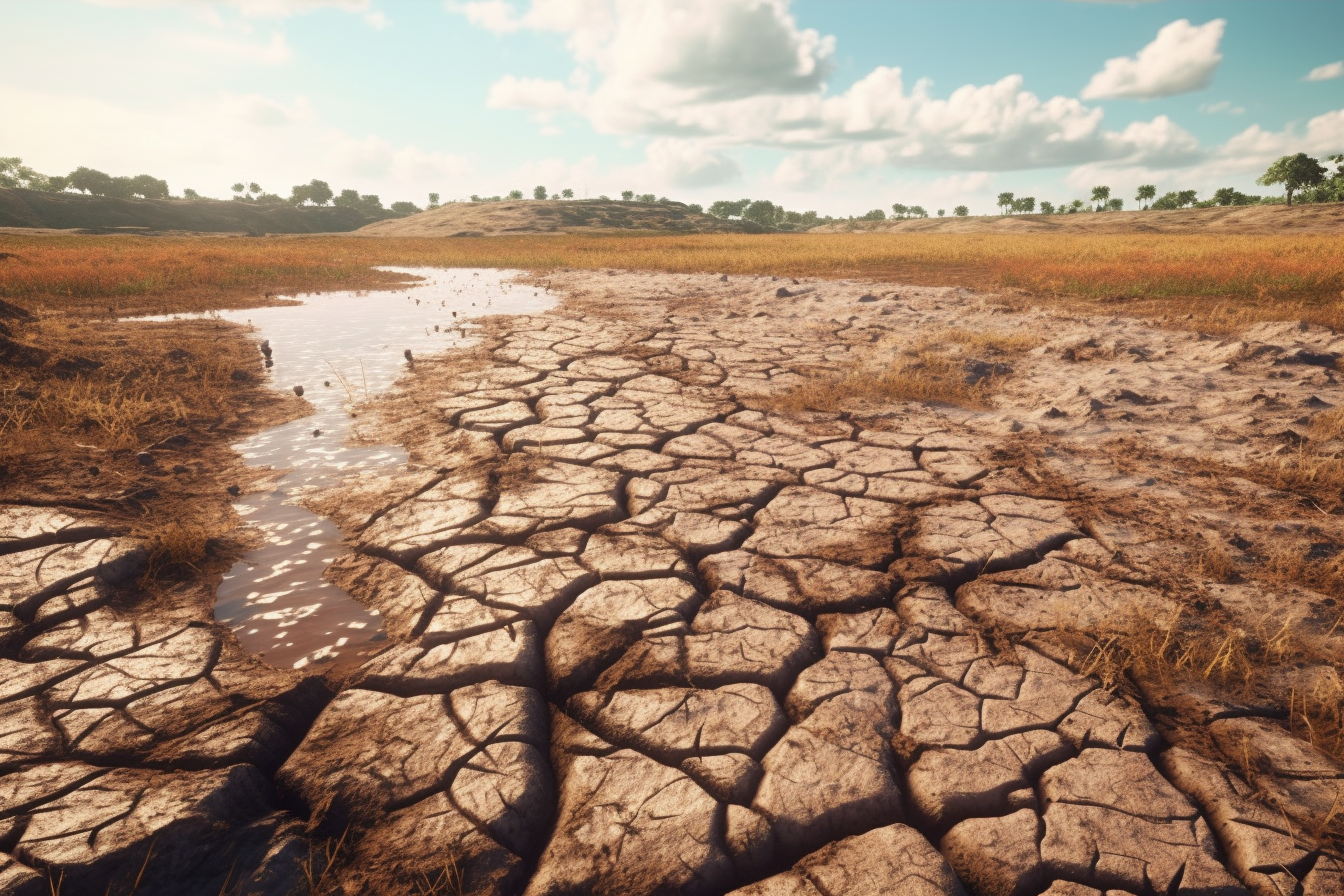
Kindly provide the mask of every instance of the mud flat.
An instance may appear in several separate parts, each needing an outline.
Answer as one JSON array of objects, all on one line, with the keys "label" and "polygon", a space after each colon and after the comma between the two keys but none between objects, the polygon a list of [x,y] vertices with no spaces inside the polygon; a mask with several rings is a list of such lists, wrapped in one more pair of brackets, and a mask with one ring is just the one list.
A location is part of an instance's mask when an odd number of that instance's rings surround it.
[{"label": "mud flat", "polygon": [[[4,510],[0,768],[0,891],[84,893],[141,876],[138,893],[432,892],[562,894],[1234,894],[1324,896],[1344,891],[1339,831],[1344,768],[1293,719],[1306,694],[1339,693],[1338,595],[1312,589],[1344,541],[1339,509],[1266,484],[1266,471],[1341,401],[1336,369],[1344,341],[1325,329],[1269,324],[1228,340],[1113,318],[1017,311],[969,291],[836,281],[803,282],[597,271],[546,276],[565,304],[547,314],[486,319],[479,345],[426,359],[361,420],[361,438],[404,445],[411,468],[370,471],[308,501],[340,526],[351,553],[337,573],[342,588],[382,617],[390,645],[337,685],[260,664],[210,622],[147,613],[113,599],[135,568],[139,546],[92,531],[75,515],[23,507]],[[966,355],[966,375],[1001,378],[986,411],[877,399],[827,412],[777,411],[797,388],[863,368],[893,345],[948,328],[1021,337],[1036,346],[1006,357]],[[1102,662],[1146,629],[1173,632],[1190,616],[1242,632],[1242,654],[1270,667],[1236,688],[1218,674],[1221,652],[1189,674],[1132,675]],[[1263,575],[1270,554],[1304,559],[1298,577]]]}]

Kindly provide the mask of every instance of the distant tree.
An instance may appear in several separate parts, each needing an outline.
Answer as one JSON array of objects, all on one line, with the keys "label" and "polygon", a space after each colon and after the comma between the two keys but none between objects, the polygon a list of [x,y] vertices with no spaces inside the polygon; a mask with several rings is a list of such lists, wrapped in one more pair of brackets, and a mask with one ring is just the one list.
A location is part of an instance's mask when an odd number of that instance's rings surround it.
[{"label": "distant tree", "polygon": [[859,217],[858,220],[865,221],[878,221],[886,219],[886,213],[880,208],[878,209],[874,209]]},{"label": "distant tree", "polygon": [[749,203],[741,213],[742,218],[762,226],[774,227],[784,210],[768,200],[757,200]]},{"label": "distant tree", "polygon": [[945,216],[945,209],[938,209],[937,212],[937,216],[941,218]]},{"label": "distant tree", "polygon": [[246,190],[245,184],[241,182],[238,182],[232,185],[231,190],[236,194],[241,194]]},{"label": "distant tree", "polygon": [[[1327,157],[1327,161],[1336,165],[1335,171],[1329,174],[1317,185],[1305,188],[1299,193],[1299,202],[1344,202],[1344,154],[1336,154]],[[57,189],[54,185],[57,178],[51,178],[52,189]],[[1253,199],[1257,197],[1247,197]]]},{"label": "distant tree", "polygon": [[346,208],[359,208],[361,203],[361,197],[357,190],[351,189],[344,189],[340,193],[334,200],[334,206]]},{"label": "distant tree", "polygon": [[1215,191],[1212,200],[1213,204],[1220,206],[1232,206],[1247,205],[1251,204],[1252,197],[1246,195],[1231,187],[1224,187]]},{"label": "distant tree", "polygon": [[1036,205],[1036,201],[1034,197],[1020,197],[1013,200],[1011,207],[1013,212],[1030,213],[1034,212]]},{"label": "distant tree", "polygon": [[[311,189],[309,185],[305,184],[292,186],[289,202],[296,206],[301,206],[311,200]],[[242,197],[234,197],[237,199]]]},{"label": "distant tree", "polygon": [[1326,169],[1315,159],[1302,152],[1292,156],[1283,156],[1270,165],[1264,175],[1257,179],[1257,183],[1266,186],[1281,184],[1286,188],[1287,205],[1291,206],[1294,191],[1318,185],[1325,179]]},{"label": "distant tree", "polygon": [[510,200],[519,200],[523,199],[523,191],[514,189],[516,190],[512,190],[508,193],[506,198]]},{"label": "distant tree", "polygon": [[635,195],[633,190],[625,190],[620,193],[622,201],[632,201]]},{"label": "distant tree", "polygon": [[610,198],[606,195],[599,195],[599,200],[606,201],[610,201]]},{"label": "distant tree", "polygon": [[1007,214],[1011,211],[1014,198],[1014,194],[1010,192],[1003,192],[998,195],[996,204],[1005,211],[1001,212]]},{"label": "distant tree", "polygon": [[1054,214],[1055,210],[1055,206],[1052,202],[1044,200],[1040,202],[1040,210],[1042,214],[1049,215]]},{"label": "distant tree", "polygon": [[574,196],[574,191],[570,188],[566,188],[561,191],[561,196],[565,199],[572,199]]},{"label": "distant tree", "polygon": [[919,205],[914,205],[909,208],[910,217],[925,218],[929,217],[927,210],[923,207]]},{"label": "distant tree", "polygon": [[534,200],[544,200],[548,198],[548,192],[546,186],[539,185],[533,188],[533,196]]},{"label": "distant tree", "polygon": [[1198,191],[1192,190],[1168,192],[1151,204],[1152,210],[1171,210],[1178,209],[1195,204]]},{"label": "distant tree", "polygon": [[909,207],[900,203],[895,203],[891,206],[893,213],[893,217],[897,219],[904,219],[909,211]]},{"label": "distant tree", "polygon": [[1123,211],[1124,199],[1117,197],[1109,200],[1107,207],[1109,211]]},{"label": "distant tree", "polygon": [[432,192],[428,194],[428,200],[427,207],[430,209],[434,209],[440,207],[440,194],[436,192]]},{"label": "distant tree", "polygon": [[97,170],[81,166],[68,176],[70,186],[79,191],[96,195],[107,195],[113,186],[111,176]]},{"label": "distant tree", "polygon": [[1070,213],[1076,213],[1081,211],[1085,204],[1081,199],[1075,199],[1070,204]]},{"label": "distant tree", "polygon": [[688,209],[692,212],[699,214],[703,214],[704,212],[702,205],[696,203],[692,203],[688,205]]},{"label": "distant tree", "polygon": [[[1138,187],[1136,195],[1136,201],[1142,203],[1147,203],[1154,199],[1156,195],[1156,189],[1155,185],[1142,185]],[[1146,204],[1142,207],[1147,211],[1148,205]]]},{"label": "distant tree", "polygon": [[260,194],[264,193],[263,188],[256,182],[249,182],[247,190],[249,194]]},{"label": "distant tree", "polygon": [[737,200],[738,201],[720,200],[712,203],[709,209],[709,214],[722,218],[741,217],[746,208],[751,204],[751,200],[747,199]]},{"label": "distant tree", "polygon": [[189,188],[183,188],[183,199],[190,200],[198,200],[202,198],[196,190]]},{"label": "distant tree", "polygon": [[654,194],[648,193],[636,195],[635,199],[640,202],[651,203],[656,201]]},{"label": "distant tree", "polygon": [[400,215],[410,215],[423,211],[413,203],[409,201],[398,201],[391,204],[390,211]]},{"label": "distant tree", "polygon": [[1105,210],[1111,192],[1109,186],[1097,186],[1092,188],[1091,201],[1101,210]]},{"label": "distant tree", "polygon": [[334,196],[332,189],[327,182],[313,178],[308,185],[310,201],[319,206],[324,206],[331,202]]},{"label": "distant tree", "polygon": [[146,174],[141,174],[130,179],[130,191],[132,196],[145,199],[167,199],[169,195],[169,189],[166,181],[158,179]]},{"label": "distant tree", "polygon": [[67,178],[61,177],[48,177],[23,164],[20,157],[0,157],[0,187],[29,189],[59,192],[65,189]]},{"label": "distant tree", "polygon": [[953,213],[955,216],[964,217],[969,215],[969,210],[967,206],[963,205],[957,205],[954,209]]}]

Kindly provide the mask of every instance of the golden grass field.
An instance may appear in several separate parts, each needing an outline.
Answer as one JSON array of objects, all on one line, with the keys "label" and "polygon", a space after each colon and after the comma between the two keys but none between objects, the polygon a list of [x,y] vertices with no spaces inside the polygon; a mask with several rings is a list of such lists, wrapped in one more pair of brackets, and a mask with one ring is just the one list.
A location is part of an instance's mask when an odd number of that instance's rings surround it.
[{"label": "golden grass field", "polygon": [[557,268],[613,268],[834,278],[868,278],[928,285],[955,285],[988,290],[1020,290],[1044,302],[1106,308],[1110,312],[1162,317],[1210,331],[1227,332],[1260,320],[1300,319],[1344,330],[1344,240],[1333,234],[1286,235],[874,233],[870,234],[538,235],[475,238],[271,237],[0,236],[0,298],[40,311],[64,310],[103,315],[194,310],[264,304],[266,294],[384,286],[396,278],[369,269],[375,265],[471,266],[541,270]]}]

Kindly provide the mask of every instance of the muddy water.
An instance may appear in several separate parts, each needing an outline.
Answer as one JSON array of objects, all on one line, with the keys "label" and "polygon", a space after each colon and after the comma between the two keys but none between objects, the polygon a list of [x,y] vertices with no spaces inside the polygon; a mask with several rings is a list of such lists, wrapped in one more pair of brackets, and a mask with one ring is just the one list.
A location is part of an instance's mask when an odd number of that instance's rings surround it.
[{"label": "muddy water", "polygon": [[305,297],[302,305],[218,312],[222,319],[252,324],[271,349],[273,387],[288,390],[300,385],[315,414],[264,431],[234,446],[250,465],[287,471],[272,492],[245,495],[234,508],[263,539],[262,546],[244,556],[224,577],[217,591],[215,617],[231,627],[245,646],[275,666],[301,668],[315,663],[354,662],[376,650],[384,636],[378,616],[322,577],[327,566],[342,550],[338,527],[293,502],[295,498],[363,471],[405,465],[405,451],[393,446],[347,446],[352,404],[385,390],[407,370],[406,349],[416,358],[458,346],[471,338],[471,316],[537,313],[554,306],[554,297],[543,290],[508,282],[514,271],[387,268],[426,278],[422,284],[395,292],[334,293]]}]

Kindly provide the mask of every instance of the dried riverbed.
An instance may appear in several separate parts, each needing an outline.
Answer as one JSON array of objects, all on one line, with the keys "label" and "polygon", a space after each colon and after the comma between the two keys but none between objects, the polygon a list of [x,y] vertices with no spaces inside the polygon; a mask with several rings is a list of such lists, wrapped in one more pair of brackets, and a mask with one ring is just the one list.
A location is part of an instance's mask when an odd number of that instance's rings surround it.
[{"label": "dried riverbed", "polygon": [[[1235,340],[1154,328],[1133,320],[1051,316],[959,290],[607,272],[559,273],[546,280],[566,301],[557,311],[486,320],[480,346],[428,359],[360,419],[364,438],[400,438],[413,464],[371,468],[307,501],[332,516],[351,551],[333,572],[345,591],[381,616],[391,646],[362,665],[334,696],[315,678],[265,668],[206,621],[147,616],[113,600],[141,550],[133,541],[92,538],[76,515],[9,507],[3,560],[5,671],[0,890],[46,892],[48,871],[64,875],[63,893],[97,893],[144,868],[139,893],[303,891],[308,857],[341,843],[321,886],[346,892],[829,894],[1235,893],[1325,895],[1344,891],[1337,830],[1344,769],[1291,724],[1295,702],[1338,686],[1337,596],[1261,573],[1272,551],[1328,558],[1344,541],[1344,517],[1265,484],[1264,470],[1342,398],[1333,367],[1344,341],[1321,329],[1266,325]],[[874,349],[951,328],[1035,338],[1033,350],[967,361],[1012,368],[986,412],[887,401],[825,413],[775,412],[778,396],[868,363]],[[1098,659],[1143,623],[1169,630],[1191,613],[1251,632],[1292,632],[1294,652],[1244,688],[1211,674],[1114,677]]]}]

